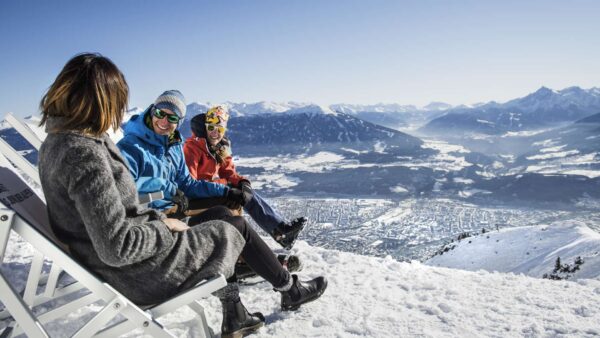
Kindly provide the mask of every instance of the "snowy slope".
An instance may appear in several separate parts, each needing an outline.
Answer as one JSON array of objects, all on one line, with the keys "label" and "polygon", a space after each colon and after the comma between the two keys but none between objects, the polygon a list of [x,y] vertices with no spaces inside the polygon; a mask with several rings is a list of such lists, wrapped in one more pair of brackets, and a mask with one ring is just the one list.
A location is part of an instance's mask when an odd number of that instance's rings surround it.
[{"label": "snowy slope", "polygon": [[[255,337],[477,337],[561,336],[578,337],[600,335],[600,280],[552,281],[511,274],[466,271],[426,266],[419,263],[402,263],[389,258],[375,258],[312,247],[301,240],[293,250],[305,260],[305,268],[300,274],[306,278],[324,274],[329,278],[329,288],[321,299],[306,305],[296,312],[282,312],[279,308],[279,296],[268,283],[255,280],[242,286],[242,298],[250,311],[263,311],[268,323]],[[20,286],[24,286],[23,262],[31,252],[13,236],[9,245],[8,263],[2,266]],[[84,321],[89,313],[99,309],[99,305],[93,305],[66,317],[56,320],[49,325],[52,337],[71,335]],[[197,335],[199,331],[191,310],[182,309],[161,319],[164,324],[178,335]],[[219,302],[214,296],[201,302],[207,308],[209,325],[219,332],[221,318]]]},{"label": "snowy slope", "polygon": [[552,274],[556,260],[559,256],[562,263],[572,265],[578,256],[582,258],[584,262],[578,271],[570,274],[572,279],[583,278],[600,278],[600,235],[580,222],[565,224],[561,222],[549,225],[542,225],[504,229],[466,238],[457,243],[454,249],[429,259],[426,264],[436,266],[455,268],[476,271],[481,269],[489,271],[520,273],[535,277],[541,277],[545,274]]}]

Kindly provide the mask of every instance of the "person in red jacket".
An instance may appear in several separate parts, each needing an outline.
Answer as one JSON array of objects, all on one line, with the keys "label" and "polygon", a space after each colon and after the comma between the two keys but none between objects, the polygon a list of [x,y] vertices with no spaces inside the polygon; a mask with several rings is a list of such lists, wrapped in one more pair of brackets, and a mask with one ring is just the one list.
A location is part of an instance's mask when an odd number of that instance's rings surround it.
[{"label": "person in red jacket", "polygon": [[[216,106],[209,109],[206,114],[200,114],[194,117],[191,121],[192,136],[185,141],[184,148],[185,159],[191,176],[198,180],[205,180],[211,182],[226,184],[232,187],[239,188],[243,193],[242,204],[243,208],[258,225],[268,233],[281,245],[286,249],[290,249],[307,222],[306,217],[300,217],[288,222],[266,202],[257,192],[252,189],[250,182],[247,178],[238,174],[233,163],[229,138],[225,137],[229,115],[226,108],[222,106]],[[223,203],[222,199],[205,199],[207,203],[206,208],[211,206],[211,200],[216,204]]]}]

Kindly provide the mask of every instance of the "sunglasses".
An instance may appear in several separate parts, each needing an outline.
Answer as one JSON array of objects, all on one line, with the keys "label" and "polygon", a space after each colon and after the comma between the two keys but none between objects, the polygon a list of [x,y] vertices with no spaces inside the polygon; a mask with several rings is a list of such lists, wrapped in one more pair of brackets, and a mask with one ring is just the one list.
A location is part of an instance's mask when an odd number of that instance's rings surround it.
[{"label": "sunglasses", "polygon": [[224,134],[227,129],[227,128],[221,125],[210,124],[206,124],[206,127],[209,132],[211,132],[217,129],[220,134]]},{"label": "sunglasses", "polygon": [[177,124],[180,120],[179,116],[178,116],[175,114],[169,114],[159,109],[155,108],[153,111],[153,115],[159,119],[162,119],[166,117],[168,122],[170,123]]}]

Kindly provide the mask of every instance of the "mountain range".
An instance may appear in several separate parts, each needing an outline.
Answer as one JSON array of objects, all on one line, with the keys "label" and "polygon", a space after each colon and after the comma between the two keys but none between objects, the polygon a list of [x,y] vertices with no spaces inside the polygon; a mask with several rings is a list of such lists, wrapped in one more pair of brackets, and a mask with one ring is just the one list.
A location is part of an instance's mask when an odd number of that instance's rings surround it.
[{"label": "mountain range", "polygon": [[[356,105],[336,105],[325,107],[313,104],[281,103],[229,104],[233,116],[229,123],[227,135],[232,140],[234,155],[248,159],[237,163],[239,170],[246,174],[267,179],[262,187],[273,193],[288,192],[328,195],[388,196],[433,194],[454,195],[470,199],[480,197],[513,201],[530,200],[569,202],[584,197],[600,197],[597,189],[600,180],[600,114],[594,112],[600,105],[598,88],[586,90],[572,87],[558,91],[543,88],[527,96],[501,104],[492,102],[472,107],[461,106],[444,110],[448,105],[435,103],[428,106],[429,112],[413,106],[385,105],[362,106]],[[460,130],[453,129],[454,118],[471,120],[480,111],[499,114],[496,120],[503,120],[506,111],[528,116],[529,124],[521,126],[519,131],[494,130],[493,134],[478,134],[479,126],[499,126],[500,123],[484,123],[476,119],[476,124],[460,125]],[[400,116],[411,123],[437,115],[420,130],[420,138],[378,123],[375,117]],[[0,136],[16,145],[32,162],[36,161],[36,152],[10,128],[0,128]],[[211,104],[191,103],[180,130],[185,138],[191,135],[189,120],[208,109]],[[443,126],[443,132],[425,133],[432,125]],[[128,112],[125,120],[143,110],[134,107]],[[286,180],[274,181],[269,177],[285,177]],[[30,123],[38,124],[35,116]]]},{"label": "mountain range", "polygon": [[564,123],[572,122],[600,112],[600,88],[593,88],[586,90],[576,87],[571,87],[556,91],[545,87],[542,87],[535,92],[524,97],[515,99],[502,104],[493,102],[470,108],[459,107],[446,110],[443,115],[428,122],[420,131],[427,133],[439,133],[444,134],[461,132],[466,133],[498,134],[551,127]]}]

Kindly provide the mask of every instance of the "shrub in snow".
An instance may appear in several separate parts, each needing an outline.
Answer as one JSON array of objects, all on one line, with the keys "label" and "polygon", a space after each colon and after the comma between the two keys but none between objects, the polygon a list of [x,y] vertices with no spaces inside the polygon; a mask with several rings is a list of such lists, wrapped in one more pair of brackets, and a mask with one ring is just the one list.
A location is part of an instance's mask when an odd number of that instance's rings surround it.
[{"label": "shrub in snow", "polygon": [[574,260],[573,267],[569,264],[562,264],[560,258],[561,257],[557,257],[553,271],[551,274],[545,274],[541,277],[545,279],[557,280],[561,280],[570,278],[571,274],[579,270],[581,265],[584,263],[583,259],[579,256]]}]

